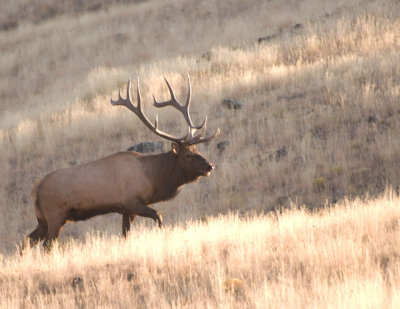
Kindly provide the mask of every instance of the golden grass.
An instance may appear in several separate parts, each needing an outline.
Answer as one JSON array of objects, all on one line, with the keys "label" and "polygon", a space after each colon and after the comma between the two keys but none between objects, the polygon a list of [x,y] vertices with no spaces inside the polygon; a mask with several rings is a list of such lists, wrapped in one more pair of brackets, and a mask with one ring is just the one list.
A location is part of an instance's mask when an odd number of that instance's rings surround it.
[{"label": "golden grass", "polygon": [[168,227],[162,230],[137,225],[126,240],[116,236],[106,237],[95,234],[87,234],[84,241],[71,240],[57,246],[48,254],[37,248],[30,250],[24,255],[0,255],[0,308],[21,307],[36,307],[69,308],[86,307],[107,308],[111,307],[182,308],[306,308],[397,308],[400,304],[399,292],[400,268],[400,240],[398,236],[400,224],[400,198],[387,191],[383,197],[365,202],[357,200],[352,202],[345,201],[334,207],[312,213],[302,208],[267,215],[241,216],[234,214],[207,218],[206,222],[192,221]]}]

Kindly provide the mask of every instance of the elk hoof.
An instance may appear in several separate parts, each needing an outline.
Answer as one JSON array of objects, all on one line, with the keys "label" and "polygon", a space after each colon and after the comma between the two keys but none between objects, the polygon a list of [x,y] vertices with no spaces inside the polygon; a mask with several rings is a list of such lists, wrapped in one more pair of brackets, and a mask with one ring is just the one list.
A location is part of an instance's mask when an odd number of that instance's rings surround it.
[{"label": "elk hoof", "polygon": [[159,228],[162,228],[163,225],[162,218],[161,214],[157,213],[157,217],[156,221],[158,224]]}]

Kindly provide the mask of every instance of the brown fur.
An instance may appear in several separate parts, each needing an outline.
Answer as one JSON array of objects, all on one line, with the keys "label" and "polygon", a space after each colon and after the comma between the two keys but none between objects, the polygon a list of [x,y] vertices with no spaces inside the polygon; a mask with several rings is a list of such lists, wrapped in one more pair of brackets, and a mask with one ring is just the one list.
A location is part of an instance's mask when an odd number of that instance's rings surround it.
[{"label": "brown fur", "polygon": [[33,245],[45,238],[44,246],[49,248],[52,241],[59,236],[62,226],[68,221],[74,221],[85,220],[94,216],[109,213],[119,213],[123,215],[122,230],[124,237],[130,228],[130,224],[137,215],[154,219],[161,228],[163,219],[157,212],[147,205],[174,198],[183,184],[195,181],[201,176],[208,176],[214,166],[199,153],[194,145],[189,146],[173,144],[173,149],[166,153],[155,155],[143,155],[133,152],[122,152],[85,164],[55,171],[49,174],[37,185],[32,194],[35,201],[34,209],[38,220],[38,227],[28,236],[25,244]]}]

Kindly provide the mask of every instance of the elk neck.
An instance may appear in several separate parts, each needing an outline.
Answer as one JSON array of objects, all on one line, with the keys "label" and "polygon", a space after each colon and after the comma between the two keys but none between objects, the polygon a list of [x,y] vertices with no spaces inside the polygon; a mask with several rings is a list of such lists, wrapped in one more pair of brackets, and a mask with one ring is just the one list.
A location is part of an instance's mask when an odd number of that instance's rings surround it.
[{"label": "elk neck", "polygon": [[171,151],[156,155],[151,155],[143,157],[146,173],[149,179],[153,185],[154,193],[149,203],[156,203],[156,202],[170,199],[176,196],[179,192],[179,188],[184,184],[196,180],[197,176],[194,180],[193,177],[186,175],[176,155]]}]

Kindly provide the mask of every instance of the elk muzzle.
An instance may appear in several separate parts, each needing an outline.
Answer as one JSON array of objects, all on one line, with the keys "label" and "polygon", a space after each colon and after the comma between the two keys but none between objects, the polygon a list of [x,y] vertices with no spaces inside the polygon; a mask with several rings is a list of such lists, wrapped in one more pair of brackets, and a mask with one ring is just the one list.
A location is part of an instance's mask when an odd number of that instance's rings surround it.
[{"label": "elk muzzle", "polygon": [[209,162],[206,170],[204,174],[204,176],[210,176],[211,172],[211,171],[215,169],[215,165],[213,163]]}]

